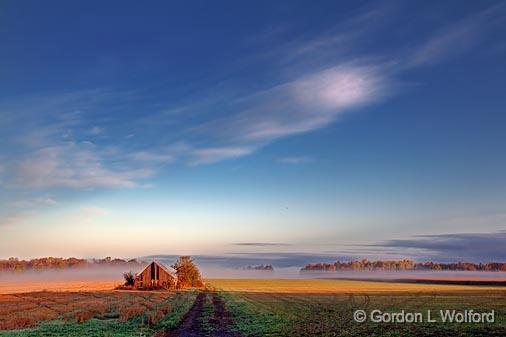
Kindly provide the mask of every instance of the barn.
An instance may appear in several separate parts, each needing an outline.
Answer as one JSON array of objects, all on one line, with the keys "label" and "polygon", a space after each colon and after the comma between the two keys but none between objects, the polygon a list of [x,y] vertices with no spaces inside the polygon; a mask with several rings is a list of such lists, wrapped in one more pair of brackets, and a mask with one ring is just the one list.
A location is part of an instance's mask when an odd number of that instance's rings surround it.
[{"label": "barn", "polygon": [[154,261],[149,264],[141,271],[135,275],[134,288],[140,289],[151,288],[165,288],[167,289],[175,287],[177,282],[177,276],[172,272],[165,266],[159,262]]}]

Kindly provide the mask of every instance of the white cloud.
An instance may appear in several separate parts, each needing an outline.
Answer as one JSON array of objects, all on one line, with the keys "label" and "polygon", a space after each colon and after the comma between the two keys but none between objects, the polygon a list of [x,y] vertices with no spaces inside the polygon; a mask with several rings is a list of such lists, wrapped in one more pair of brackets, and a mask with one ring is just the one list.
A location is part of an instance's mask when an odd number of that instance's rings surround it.
[{"label": "white cloud", "polygon": [[240,111],[234,115],[208,123],[202,127],[210,132],[233,141],[251,144],[263,144],[279,138],[310,131],[327,126],[348,110],[377,100],[383,93],[387,85],[387,80],[381,73],[380,68],[373,66],[356,66],[348,64],[332,67],[314,74],[303,76],[293,81],[279,85],[244,99],[238,101],[237,107]]},{"label": "white cloud", "polygon": [[302,34],[298,31],[294,32],[290,26],[269,27],[269,30],[264,32],[249,40],[247,45],[253,45],[264,52],[260,53],[260,57],[267,58],[283,67],[288,64],[298,69],[306,69],[309,64],[313,69],[315,64],[325,65],[338,63],[338,58],[353,58],[363,42],[368,43],[375,34],[393,21],[398,10],[397,6],[390,3],[383,2],[364,5],[352,12],[337,14],[334,25],[318,31]]},{"label": "white cloud", "polygon": [[99,135],[104,133],[104,129],[100,127],[97,126],[93,126],[90,130],[90,134],[93,135]]},{"label": "white cloud", "polygon": [[16,176],[19,184],[23,186],[39,188],[50,187],[85,188],[99,188],[136,187],[136,180],[148,177],[154,173],[150,168],[123,168],[112,169],[105,166],[105,160],[88,144],[65,143],[67,144],[48,146],[29,154],[18,164]]},{"label": "white cloud", "polygon": [[279,158],[278,161],[279,163],[288,164],[302,164],[309,163],[313,161],[313,158],[308,156],[293,156],[291,157],[287,157]]},{"label": "white cloud", "polygon": [[147,162],[171,162],[175,159],[171,154],[157,153],[149,151],[140,151],[131,154],[131,158],[136,161]]},{"label": "white cloud", "polygon": [[476,14],[465,18],[460,21],[441,28],[424,43],[412,52],[407,58],[406,66],[410,67],[434,64],[442,61],[447,58],[459,55],[469,50],[480,42],[480,38],[484,36],[487,30],[493,26],[498,21],[504,20],[500,17],[505,13],[505,5],[499,4]]},{"label": "white cloud", "polygon": [[440,32],[439,34],[434,36],[414,52],[409,61],[409,66],[417,66],[439,62],[445,58],[455,55],[457,55],[467,50],[476,43],[477,30],[473,26],[467,25],[458,25],[460,26],[450,27]]},{"label": "white cloud", "polygon": [[194,165],[209,164],[228,159],[240,157],[247,155],[253,152],[253,148],[241,147],[217,147],[213,148],[205,148],[192,150],[189,154],[189,160],[190,164]]},{"label": "white cloud", "polygon": [[[134,99],[132,93],[122,93],[98,89],[35,97],[0,105],[2,131],[11,145],[19,146],[19,150],[4,166],[0,165],[0,184],[4,183],[30,188],[46,188],[59,187],[84,189],[103,188],[124,188],[146,186],[141,180],[155,175],[155,169],[174,162],[184,162],[191,165],[210,164],[229,159],[246,156],[279,139],[318,130],[338,121],[343,115],[357,108],[373,103],[385,95],[392,94],[390,76],[407,68],[434,63],[466,50],[475,45],[479,34],[505,10],[502,4],[443,28],[411,53],[403,54],[401,49],[394,50],[392,58],[404,56],[405,61],[388,68],[374,58],[360,63],[360,49],[356,47],[358,39],[370,39],[380,25],[388,24],[391,11],[390,7],[364,8],[324,33],[308,35],[280,45],[276,53],[295,56],[283,65],[283,77],[292,79],[261,89],[252,95],[237,97],[221,87],[186,98],[188,105],[173,106],[166,110],[142,114],[136,124],[124,119],[118,102]],[[104,126],[110,133],[109,144],[94,145],[82,141],[91,135],[101,135],[104,131]],[[279,162],[290,164],[308,162],[302,157],[284,157]],[[210,113],[221,112],[224,117],[216,118]],[[196,111],[199,118],[187,118]],[[174,142],[179,145],[174,148],[166,148]],[[347,54],[339,53],[339,49],[347,49]],[[109,107],[113,111],[103,118]],[[344,56],[355,61],[346,63]],[[113,135],[117,142],[111,145]],[[150,149],[137,151],[132,149]],[[271,62],[278,65],[277,60]]]},{"label": "white cloud", "polygon": [[27,200],[20,200],[9,202],[6,207],[13,209],[36,208],[54,205],[58,203],[52,198],[48,197],[40,197],[35,199]]},{"label": "white cloud", "polygon": [[57,203],[53,198],[47,197],[42,197],[35,200],[36,204],[45,206],[50,205],[55,205]]}]

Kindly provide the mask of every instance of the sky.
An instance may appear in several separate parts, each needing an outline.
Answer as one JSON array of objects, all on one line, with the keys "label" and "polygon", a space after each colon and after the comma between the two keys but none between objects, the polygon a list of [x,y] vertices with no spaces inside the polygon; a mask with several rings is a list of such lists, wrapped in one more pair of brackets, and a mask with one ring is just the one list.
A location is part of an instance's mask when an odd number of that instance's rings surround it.
[{"label": "sky", "polygon": [[506,5],[500,1],[461,2],[329,1],[180,2],[96,1],[77,2],[1,1],[0,10],[0,257],[74,256],[83,257],[123,256],[130,257],[163,254],[190,254],[216,256],[411,257],[415,259],[465,259],[483,262],[506,258],[500,247],[506,243],[506,113]]}]

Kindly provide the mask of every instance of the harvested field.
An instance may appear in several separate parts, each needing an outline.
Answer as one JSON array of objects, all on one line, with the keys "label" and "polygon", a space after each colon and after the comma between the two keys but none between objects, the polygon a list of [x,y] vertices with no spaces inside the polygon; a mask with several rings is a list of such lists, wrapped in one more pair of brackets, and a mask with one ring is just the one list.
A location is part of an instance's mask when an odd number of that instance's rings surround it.
[{"label": "harvested field", "polygon": [[[213,280],[208,283],[221,290],[233,322],[231,329],[245,336],[274,336],[278,337],[311,336],[459,336],[506,336],[506,292],[505,288],[405,284],[334,280],[273,280],[273,282],[262,280]],[[439,320],[435,323],[424,322],[409,324],[390,323],[356,322],[353,318],[354,311],[359,309],[369,312],[375,309],[385,312],[397,312],[401,311],[425,313],[429,310],[437,314],[441,310],[451,309],[460,310],[473,309],[478,312],[495,310],[495,323],[475,324],[443,323]]]},{"label": "harvested field", "polygon": [[163,331],[176,328],[180,323],[194,302],[197,295],[195,291],[169,292],[139,292],[110,291],[108,292],[83,292],[75,293],[69,292],[59,293],[45,292],[4,295],[0,296],[0,307],[2,311],[0,316],[3,327],[10,330],[0,330],[0,337],[36,337],[40,336],[53,337],[102,337],[106,336],[127,337],[152,336],[158,331]]},{"label": "harvested field", "polygon": [[166,302],[175,293],[163,292],[120,292],[116,291],[100,292],[47,292],[40,292],[0,295],[0,330],[8,330],[32,327],[42,321],[59,320],[82,323],[92,318],[103,319],[117,318],[122,321],[127,321],[131,318],[149,312],[155,315],[158,311],[167,313],[171,309]]},{"label": "harvested field", "polygon": [[24,293],[38,291],[68,292],[93,291],[105,291],[114,289],[117,285],[122,284],[122,280],[89,280],[85,281],[79,280],[56,280],[34,281],[36,280],[28,281],[21,281],[17,280],[15,281],[2,281],[0,284],[0,294]]},{"label": "harvested field", "polygon": [[384,282],[353,280],[324,279],[211,279],[206,281],[209,285],[225,291],[244,292],[307,293],[343,293],[386,292],[390,293],[397,292],[422,292],[449,291],[453,290],[457,291],[476,290],[493,290],[506,291],[504,287],[497,287],[489,286],[483,287],[455,285],[427,284]]},{"label": "harvested field", "polygon": [[[115,291],[57,292],[41,292],[0,295],[0,333],[0,337],[71,337],[137,337],[141,335],[163,337],[240,337],[355,336],[373,335],[378,336],[506,336],[506,289],[499,287],[487,287],[330,280],[222,280],[207,280],[208,289],[204,291],[167,292]],[[366,322],[362,323],[354,322],[353,312],[360,309],[369,312],[376,309],[386,312],[406,311],[421,312],[449,309],[461,310],[472,309],[478,312],[494,310],[496,320],[492,323],[471,324],[443,323],[439,320],[435,323],[403,324]]]}]

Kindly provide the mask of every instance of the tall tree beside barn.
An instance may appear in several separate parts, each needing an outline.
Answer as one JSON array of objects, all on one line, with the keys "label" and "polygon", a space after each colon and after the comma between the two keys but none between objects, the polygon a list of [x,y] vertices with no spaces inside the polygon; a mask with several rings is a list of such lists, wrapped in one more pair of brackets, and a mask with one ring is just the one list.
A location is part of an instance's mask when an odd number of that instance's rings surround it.
[{"label": "tall tree beside barn", "polygon": [[202,277],[198,268],[193,261],[190,256],[181,256],[175,263],[172,267],[176,270],[177,278],[177,288],[194,287],[202,287],[203,285]]}]

